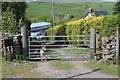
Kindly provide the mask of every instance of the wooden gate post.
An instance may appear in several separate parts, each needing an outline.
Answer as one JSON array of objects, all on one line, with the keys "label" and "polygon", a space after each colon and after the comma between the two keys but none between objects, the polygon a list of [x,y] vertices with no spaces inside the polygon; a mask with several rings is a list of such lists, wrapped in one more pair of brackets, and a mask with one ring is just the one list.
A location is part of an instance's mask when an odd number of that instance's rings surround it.
[{"label": "wooden gate post", "polygon": [[119,31],[119,27],[117,27],[116,34],[116,40],[117,38],[116,43],[116,64],[118,64],[118,58],[120,55],[119,51],[120,47],[119,44],[120,38],[119,34],[120,36]]},{"label": "wooden gate post", "polygon": [[90,59],[94,59],[94,55],[96,51],[96,33],[94,32],[96,32],[95,28],[93,28],[91,29],[90,38]]},{"label": "wooden gate post", "polygon": [[26,55],[27,53],[27,32],[26,27],[21,27],[21,33],[22,39],[22,43],[23,47],[22,45],[23,49],[23,51]]}]

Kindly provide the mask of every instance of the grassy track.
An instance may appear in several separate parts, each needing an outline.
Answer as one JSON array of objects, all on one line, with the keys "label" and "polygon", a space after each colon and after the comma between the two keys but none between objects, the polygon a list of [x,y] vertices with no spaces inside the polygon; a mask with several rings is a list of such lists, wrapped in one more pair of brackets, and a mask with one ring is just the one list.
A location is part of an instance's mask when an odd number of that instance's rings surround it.
[{"label": "grassy track", "polygon": [[68,70],[66,69],[71,69],[75,66],[69,63],[64,62],[66,61],[51,61],[49,64],[54,67],[58,68],[59,69]]},{"label": "grassy track", "polygon": [[[60,13],[61,14],[68,15],[66,14],[73,15],[75,17],[80,17],[87,14],[87,9],[84,9],[83,7],[83,3],[81,2],[78,3],[74,2],[75,3],[71,2],[73,3],[67,2],[56,2],[54,8],[55,6],[55,13]],[[28,3],[29,7],[27,10],[27,14],[31,16],[48,16],[52,17],[52,11],[51,13],[52,7],[52,3],[37,3],[31,2],[33,3]],[[94,2],[93,5],[93,9],[97,11],[102,10],[106,10],[110,15],[112,13],[113,5],[116,3],[112,2]],[[102,4],[102,7],[99,6]]]},{"label": "grassy track", "polygon": [[27,71],[25,72],[24,73],[24,78],[50,78],[52,77],[48,76],[45,74],[39,72],[35,72]]}]

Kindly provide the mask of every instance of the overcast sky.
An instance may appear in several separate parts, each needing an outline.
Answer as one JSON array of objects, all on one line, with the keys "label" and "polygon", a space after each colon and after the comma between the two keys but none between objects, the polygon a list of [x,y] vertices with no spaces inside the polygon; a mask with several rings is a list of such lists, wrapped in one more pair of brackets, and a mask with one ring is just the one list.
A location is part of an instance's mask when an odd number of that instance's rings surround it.
[{"label": "overcast sky", "polygon": [[106,1],[116,2],[118,0],[103,0]]}]

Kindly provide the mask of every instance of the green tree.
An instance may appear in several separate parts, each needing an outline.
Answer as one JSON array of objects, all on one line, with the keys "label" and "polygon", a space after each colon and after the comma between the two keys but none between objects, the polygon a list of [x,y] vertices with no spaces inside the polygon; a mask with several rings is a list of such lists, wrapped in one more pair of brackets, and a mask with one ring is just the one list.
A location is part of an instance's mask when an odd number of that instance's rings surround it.
[{"label": "green tree", "polygon": [[25,15],[26,11],[25,11],[27,7],[28,7],[26,2],[2,2],[2,13],[6,11],[9,6],[10,10],[12,10],[14,15],[15,15],[16,20],[19,21],[19,19],[23,18],[22,19],[24,20],[25,19]]},{"label": "green tree", "polygon": [[[2,25],[1,29],[2,27],[2,32],[5,32],[17,34],[18,30],[21,26],[22,24],[20,19],[19,22],[16,24],[15,16],[11,10],[9,9],[11,8],[7,8],[5,12],[3,13],[2,18]],[[17,25],[18,24],[20,25]],[[17,27],[16,28],[16,26],[17,26]]]},{"label": "green tree", "polygon": [[11,33],[16,34],[20,32],[20,27],[28,23],[25,22],[28,22],[26,18],[26,16],[25,12],[26,14],[25,9],[26,11],[27,6],[26,2],[2,2],[2,30],[3,32],[7,32]]},{"label": "green tree", "polygon": [[118,1],[115,5],[113,9],[113,14],[120,14],[120,1]]},{"label": "green tree", "polygon": [[103,35],[101,36],[106,36],[115,35],[116,33],[116,27],[120,26],[120,17],[119,19],[118,15],[113,15],[115,16],[111,15],[110,16],[106,16],[103,20],[103,26],[104,26],[102,31],[100,33]]}]

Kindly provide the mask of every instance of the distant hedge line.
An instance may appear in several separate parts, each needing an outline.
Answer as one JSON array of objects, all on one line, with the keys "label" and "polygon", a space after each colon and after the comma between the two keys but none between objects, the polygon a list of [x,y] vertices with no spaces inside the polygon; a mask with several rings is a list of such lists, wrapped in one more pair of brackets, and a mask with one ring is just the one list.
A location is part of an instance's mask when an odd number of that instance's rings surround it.
[{"label": "distant hedge line", "polygon": [[[56,26],[52,28],[49,29],[45,32],[47,36],[53,36],[62,35],[66,36],[81,35],[89,35],[90,33],[90,29],[92,28],[96,28],[96,33],[100,35],[101,37],[104,36],[108,36],[113,35],[117,32],[115,32],[117,26],[118,27],[120,23],[120,19],[117,17],[120,15],[108,15],[110,16],[105,16],[93,17],[82,19],[76,21],[72,21],[62,24],[58,26]],[[55,38],[48,38],[51,40],[55,40]],[[73,38],[66,38],[69,40],[73,40]],[[77,40],[80,38],[74,38],[74,40],[78,39]]]}]

